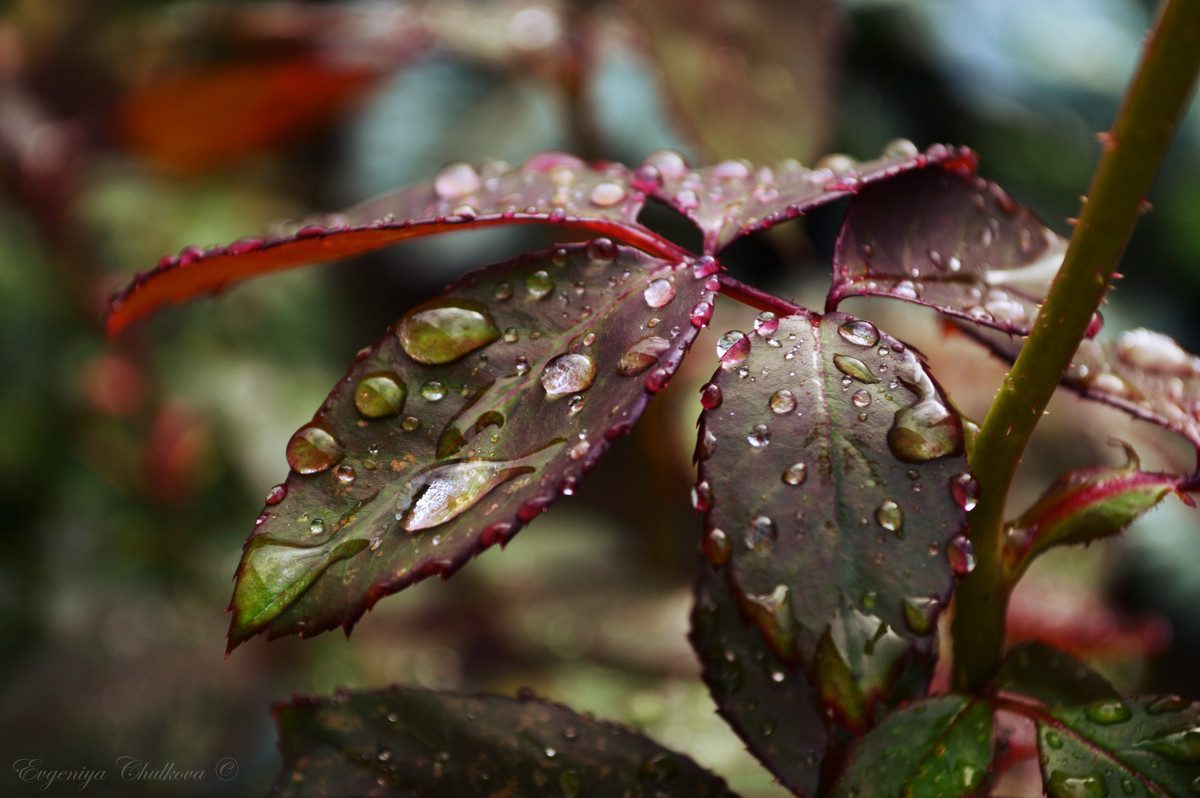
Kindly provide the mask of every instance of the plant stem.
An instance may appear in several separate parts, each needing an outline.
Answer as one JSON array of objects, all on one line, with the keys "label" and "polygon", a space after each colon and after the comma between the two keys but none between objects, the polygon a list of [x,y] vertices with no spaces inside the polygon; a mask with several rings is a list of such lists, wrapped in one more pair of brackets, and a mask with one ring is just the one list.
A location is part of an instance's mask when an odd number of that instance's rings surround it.
[{"label": "plant stem", "polygon": [[979,565],[958,587],[954,625],[954,689],[977,692],[987,684],[1001,660],[1008,595],[1001,569],[1004,512],[1008,491],[1025,446],[1105,294],[1193,86],[1200,63],[1200,0],[1165,0],[1110,134],[1103,137],[1103,154],[1061,268],[1024,347],[1005,380],[983,424],[970,462],[980,486],[980,501],[968,518]]},{"label": "plant stem", "polygon": [[808,310],[776,295],[751,286],[726,274],[719,274],[719,293],[761,311],[770,311],[782,316],[810,313]]}]

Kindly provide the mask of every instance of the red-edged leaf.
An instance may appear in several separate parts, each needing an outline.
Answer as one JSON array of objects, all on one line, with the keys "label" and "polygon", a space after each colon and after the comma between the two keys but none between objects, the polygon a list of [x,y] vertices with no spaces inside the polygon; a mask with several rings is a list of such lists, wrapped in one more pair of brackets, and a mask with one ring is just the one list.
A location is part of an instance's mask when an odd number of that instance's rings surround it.
[{"label": "red-edged leaf", "polygon": [[774,658],[754,624],[741,614],[722,575],[716,574],[706,562],[695,586],[696,599],[691,618],[690,640],[702,664],[702,676],[716,702],[719,713],[747,745],[747,749],[765,765],[785,787],[799,794],[815,794],[819,783],[820,765],[830,737],[818,708],[817,694],[803,671],[786,665]]},{"label": "red-edged leaf", "polygon": [[1074,656],[1038,641],[1026,641],[1015,646],[1008,652],[992,684],[996,690],[1019,694],[1052,706],[1083,704],[1105,699],[1119,698],[1119,694],[1106,680]]},{"label": "red-edged leaf", "polygon": [[866,186],[850,202],[835,250],[834,279],[827,304],[833,309],[847,297],[870,295],[897,298],[933,307],[942,313],[1009,332],[1027,334],[1064,255],[1067,242],[995,184],[956,168],[927,168]]},{"label": "red-edged leaf", "polygon": [[935,145],[922,154],[909,142],[898,142],[880,159],[858,163],[844,155],[828,156],[809,169],[794,161],[785,161],[772,168],[757,168],[744,161],[728,161],[695,170],[674,151],[663,151],[650,155],[634,173],[635,184],[692,220],[703,233],[705,253],[715,254],[741,235],[765,229],[817,207],[855,193],[868,184],[933,164],[943,164],[948,168],[974,173],[976,157],[969,149]]},{"label": "red-edged leaf", "polygon": [[1061,476],[1037,501],[1016,520],[1006,525],[1003,565],[1009,583],[1013,584],[1036,557],[1055,546],[1081,544],[1119,533],[1138,517],[1155,506],[1170,493],[1178,492],[1185,479],[1181,475],[1141,472],[1139,460],[1131,445],[1121,444],[1124,448],[1128,463],[1120,467],[1099,466],[1077,469]]},{"label": "red-edged leaf", "polygon": [[701,460],[697,496],[706,512],[705,552],[713,563],[732,569],[730,583],[745,614],[757,623],[771,649],[782,662],[810,664],[822,695],[851,729],[868,725],[871,705],[888,694],[911,651],[929,652],[938,614],[949,598],[955,568],[967,572],[973,563],[962,530],[973,487],[967,468],[961,421],[915,354],[870,323],[840,313],[823,316],[791,316],[761,327],[751,338],[727,333],[721,366],[706,393],[696,457]]},{"label": "red-edged leaf", "polygon": [[[1167,335],[1143,329],[1122,332],[1115,340],[1084,340],[1060,383],[1085,397],[1120,408],[1136,418],[1153,422],[1182,435],[1200,450],[1200,358],[1186,351]],[[1011,362],[1019,355],[1024,340],[963,326],[964,331],[993,351],[996,355]]]},{"label": "red-edged leaf", "polygon": [[439,298],[412,309],[376,344],[362,352],[310,423],[298,430],[287,447],[292,473],[270,496],[238,570],[230,635],[231,648],[257,632],[311,634],[341,625],[348,628],[377,600],[431,574],[448,575],[485,547],[507,540],[562,493],[569,493],[615,438],[629,429],[654,393],[666,384],[705,318],[692,319],[696,306],[711,310],[714,263],[669,262],[599,239],[528,255],[472,273]]},{"label": "red-edged leaf", "polygon": [[694,761],[622,726],[582,716],[559,704],[528,696],[464,695],[397,686],[384,691],[344,693],[327,700],[300,698],[273,706],[285,768],[270,790],[271,796],[373,796],[465,798],[484,796],[666,795],[735,798],[722,779],[701,768]]},{"label": "red-edged leaf", "polygon": [[452,164],[443,169],[432,184],[417,186],[375,199],[348,211],[282,227],[274,233],[207,250],[187,247],[177,256],[167,256],[151,271],[140,273],[110,301],[106,323],[107,333],[112,336],[167,304],[181,302],[266,272],[366,253],[404,239],[495,224],[557,223],[579,234],[593,233],[629,243],[659,257],[680,258],[686,253],[635,222],[645,196],[629,184],[627,169],[617,164],[590,165],[563,153],[547,152],[533,157],[516,169],[500,162],[488,162],[475,167],[464,163]]},{"label": "red-edged leaf", "polygon": [[260,60],[184,71],[150,84],[126,97],[117,112],[117,125],[127,145],[171,172],[200,172],[228,165],[244,157],[261,152],[326,124],[366,89],[381,72],[379,68],[326,61],[307,57],[275,61]]}]

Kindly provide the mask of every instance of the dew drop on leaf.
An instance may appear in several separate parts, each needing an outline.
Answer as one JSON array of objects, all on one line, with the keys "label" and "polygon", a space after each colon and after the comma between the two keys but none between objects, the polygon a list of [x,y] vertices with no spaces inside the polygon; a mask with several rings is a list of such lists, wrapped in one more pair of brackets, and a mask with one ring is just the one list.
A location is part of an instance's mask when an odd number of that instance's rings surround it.
[{"label": "dew drop on leaf", "polygon": [[676,293],[676,289],[670,281],[663,279],[655,279],[648,284],[644,291],[644,297],[646,302],[650,307],[657,308],[665,307],[674,297]]},{"label": "dew drop on leaf", "polygon": [[722,367],[727,369],[736,366],[745,360],[750,350],[750,342],[743,332],[733,330],[725,333],[717,340],[716,351]]},{"label": "dew drop on leaf", "polygon": [[1047,783],[1048,793],[1051,798],[1107,798],[1108,791],[1104,781],[1097,777],[1089,775],[1083,776],[1072,775],[1061,771],[1054,771]]},{"label": "dew drop on leaf", "polygon": [[701,391],[701,403],[703,407],[710,410],[718,408],[722,404],[723,398],[723,392],[719,385],[713,383],[709,383],[704,386]]},{"label": "dew drop on leaf", "polygon": [[355,386],[354,403],[360,414],[368,418],[383,418],[398,415],[403,409],[407,395],[407,387],[398,375],[388,372],[378,372],[365,377]]},{"label": "dew drop on leaf", "polygon": [[511,283],[506,281],[502,281],[496,285],[493,294],[496,299],[502,301],[510,299],[513,294],[513,289]]},{"label": "dew drop on leaf", "polygon": [[755,426],[747,437],[747,441],[753,448],[762,448],[769,445],[771,438],[771,434],[766,425],[760,424]]},{"label": "dew drop on leaf", "polygon": [[401,426],[404,431],[414,431],[420,428],[422,424],[420,420],[414,416],[408,416],[403,419]]},{"label": "dew drop on leaf", "polygon": [[298,429],[291,438],[286,448],[287,462],[292,469],[301,474],[313,474],[326,470],[340,461],[344,454],[344,449],[331,431],[320,422],[313,422]]},{"label": "dew drop on leaf", "polygon": [[464,162],[456,162],[448,165],[439,171],[435,179],[434,188],[438,197],[444,200],[457,199],[468,196],[478,191],[482,184],[478,173],[473,166]]},{"label": "dew drop on leaf", "polygon": [[864,347],[876,345],[880,337],[878,329],[870,321],[854,319],[839,325],[838,332],[843,340],[855,345]]},{"label": "dew drop on leaf", "polygon": [[878,383],[878,379],[864,362],[854,357],[838,354],[833,354],[833,363],[838,370],[847,376],[860,382],[870,384]]},{"label": "dew drop on leaf", "polygon": [[277,484],[271,488],[268,492],[264,503],[269,506],[276,506],[286,498],[287,492],[286,484]]},{"label": "dew drop on leaf", "polygon": [[892,452],[901,461],[909,463],[922,463],[942,456],[956,454],[962,450],[963,436],[961,420],[941,401],[931,380],[923,371],[913,371],[901,374],[901,381],[919,397],[916,402],[896,412],[887,436],[887,441]]},{"label": "dew drop on leaf", "polygon": [[611,263],[616,257],[618,249],[616,244],[610,239],[606,237],[600,237],[590,240],[586,247],[586,253],[589,259],[601,263]]},{"label": "dew drop on leaf", "polygon": [[716,274],[720,268],[718,261],[712,255],[706,255],[699,258],[694,262],[693,269],[693,274],[696,279],[703,279]]},{"label": "dew drop on leaf", "polygon": [[891,499],[885,499],[877,509],[875,513],[875,517],[880,526],[889,531],[898,532],[901,530],[903,523],[903,514],[901,509],[897,503]]},{"label": "dew drop on leaf", "polygon": [[972,542],[964,535],[959,534],[950,539],[946,546],[946,553],[947,559],[953,571],[960,576],[965,576],[971,573],[976,565],[976,558]]},{"label": "dew drop on leaf", "polygon": [[884,147],[882,153],[884,158],[893,159],[910,159],[918,157],[920,153],[916,146],[912,141],[901,138],[889,141]]},{"label": "dew drop on leaf", "polygon": [[681,178],[687,174],[689,168],[686,161],[681,154],[674,150],[664,149],[650,154],[643,161],[643,166],[654,167],[664,178],[675,179]]},{"label": "dew drop on leaf", "polygon": [[711,508],[713,500],[710,483],[706,480],[701,480],[693,486],[691,493],[691,498],[693,509],[697,512],[706,512]]},{"label": "dew drop on leaf", "polygon": [[712,528],[706,533],[702,541],[701,547],[704,555],[711,564],[716,567],[723,566],[731,557],[731,544],[724,531],[718,528]]},{"label": "dew drop on leaf", "polygon": [[852,402],[856,408],[864,408],[870,405],[871,401],[870,393],[866,389],[861,389],[852,394]]},{"label": "dew drop on leaf", "polygon": [[1093,723],[1101,725],[1111,725],[1126,722],[1132,717],[1132,711],[1123,701],[1116,699],[1107,699],[1090,704],[1085,711],[1086,717]]},{"label": "dew drop on leaf", "polygon": [[969,512],[977,506],[979,495],[979,483],[970,473],[962,473],[950,478],[950,491],[955,501],[962,510]]},{"label": "dew drop on leaf", "polygon": [[352,465],[342,464],[335,469],[334,474],[338,482],[343,485],[350,485],[356,480],[356,472]]},{"label": "dew drop on leaf", "polygon": [[467,511],[495,487],[520,474],[534,471],[530,466],[514,467],[511,461],[462,461],[428,467],[414,475],[401,490],[397,505],[396,517],[403,529],[413,532],[443,524]]},{"label": "dew drop on leaf", "polygon": [[530,297],[534,300],[540,300],[549,294],[554,288],[555,283],[546,270],[537,270],[526,278],[526,288]]},{"label": "dew drop on leaf", "polygon": [[616,183],[608,182],[604,182],[596,185],[592,190],[589,197],[590,201],[595,205],[599,207],[610,207],[616,204],[625,198],[626,194],[625,189]]},{"label": "dew drop on leaf", "polygon": [[754,324],[754,331],[761,336],[767,336],[773,334],[778,330],[779,324],[778,317],[773,312],[765,311],[757,315]]},{"label": "dew drop on leaf", "polygon": [[405,314],[397,328],[398,339],[406,354],[415,361],[427,365],[437,365],[451,362],[500,338],[500,334],[485,304],[473,301],[454,299],[435,299],[418,306]]},{"label": "dew drop on leaf", "polygon": [[931,634],[934,630],[937,617],[941,609],[941,605],[938,599],[933,597],[906,597],[902,602],[902,608],[906,626],[915,634],[924,636]]},{"label": "dew drop on leaf", "polygon": [[1172,695],[1163,697],[1156,700],[1149,704],[1146,709],[1147,714],[1152,715],[1171,714],[1179,712],[1191,706],[1192,702],[1187,699]]},{"label": "dew drop on leaf", "polygon": [[579,392],[585,390],[591,386],[596,375],[596,365],[591,357],[583,354],[569,353],[557,357],[550,361],[543,370],[541,377],[541,383],[545,389],[547,398],[553,400],[565,395]]},{"label": "dew drop on leaf", "polygon": [[756,552],[762,552],[767,550],[778,540],[778,530],[774,521],[768,516],[760,515],[751,519],[746,529],[744,541],[747,547]]},{"label": "dew drop on leaf", "polygon": [[793,486],[797,486],[803,484],[807,477],[807,468],[805,463],[801,462],[796,462],[784,470],[781,478],[784,483]]},{"label": "dew drop on leaf", "polygon": [[617,373],[623,376],[633,376],[641,373],[658,362],[663,354],[670,348],[670,342],[658,336],[647,336],[632,344],[620,358],[617,365]]},{"label": "dew drop on leaf", "polygon": [[421,387],[420,392],[422,397],[426,400],[431,402],[435,402],[439,401],[445,397],[447,393],[445,385],[439,381],[431,380],[424,383]]},{"label": "dew drop on leaf", "polygon": [[797,401],[795,396],[789,389],[780,389],[771,395],[769,399],[769,408],[776,414],[782,415],[790,413],[797,407]]}]

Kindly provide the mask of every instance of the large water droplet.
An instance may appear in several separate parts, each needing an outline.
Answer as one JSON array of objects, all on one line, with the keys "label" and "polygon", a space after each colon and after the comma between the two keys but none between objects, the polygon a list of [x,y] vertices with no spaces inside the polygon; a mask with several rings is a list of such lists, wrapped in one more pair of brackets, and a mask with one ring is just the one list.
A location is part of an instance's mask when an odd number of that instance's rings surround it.
[{"label": "large water droplet", "polygon": [[754,324],[754,332],[764,337],[773,334],[778,330],[779,322],[778,317],[773,313],[769,311],[765,311],[757,315]]},{"label": "large water droplet", "polygon": [[430,365],[449,363],[500,338],[501,334],[485,305],[475,301],[455,299],[435,299],[418,306],[404,315],[397,328],[397,335],[401,345],[408,356],[419,363]]},{"label": "large water droplet", "polygon": [[354,396],[355,406],[362,415],[369,418],[382,418],[398,415],[403,409],[407,393],[407,387],[398,375],[388,372],[378,372],[364,377],[356,386]]},{"label": "large water droplet", "polygon": [[648,284],[644,291],[644,297],[647,304],[651,307],[656,308],[660,308],[668,304],[674,297],[676,293],[675,287],[670,281],[663,279],[655,279]]},{"label": "large water droplet", "polygon": [[658,336],[647,336],[634,343],[620,358],[617,365],[617,372],[623,376],[633,376],[641,373],[658,362],[663,354],[670,349],[670,342]]},{"label": "large water droplet", "polygon": [[950,478],[950,489],[952,496],[959,507],[965,511],[969,512],[977,506],[979,495],[979,483],[970,473],[962,473]]},{"label": "large water droplet", "polygon": [[1123,701],[1116,699],[1097,701],[1086,708],[1085,714],[1091,722],[1101,725],[1111,725],[1126,722],[1132,717],[1132,711]]},{"label": "large water droplet", "polygon": [[556,357],[546,365],[541,376],[541,382],[546,391],[547,399],[553,399],[585,390],[591,386],[596,375],[596,365],[591,357],[583,354],[570,353]]},{"label": "large water droplet", "polygon": [[931,634],[936,629],[936,621],[941,609],[941,602],[935,597],[905,597],[902,602],[902,608],[906,626],[914,633],[922,636]]},{"label": "large water droplet", "polygon": [[889,531],[898,532],[901,530],[903,522],[903,514],[901,509],[897,503],[890,499],[885,499],[877,509],[875,513],[875,517],[880,526]]},{"label": "large water droplet", "polygon": [[723,393],[719,385],[714,383],[710,383],[705,385],[701,392],[701,403],[703,407],[710,410],[718,408],[722,404],[723,398]]},{"label": "large water droplet", "polygon": [[851,399],[855,407],[860,408],[864,408],[870,405],[871,401],[871,395],[866,389],[860,389],[853,394]]},{"label": "large water droplet", "polygon": [[422,398],[433,403],[439,401],[445,397],[447,393],[446,387],[441,381],[431,380],[424,383],[421,387],[420,391]]},{"label": "large water droplet", "polygon": [[797,401],[795,396],[789,389],[781,389],[772,394],[769,400],[769,408],[776,414],[781,415],[791,413],[797,406]]},{"label": "large water droplet", "polygon": [[713,313],[713,306],[711,302],[702,299],[692,310],[690,316],[690,321],[693,326],[702,328],[707,326],[711,320]]},{"label": "large water droplet", "polygon": [[915,144],[909,140],[901,138],[890,140],[884,147],[882,153],[884,158],[893,159],[911,159],[915,158],[919,155],[919,151]]},{"label": "large water droplet", "polygon": [[753,448],[762,448],[769,445],[771,438],[771,434],[766,425],[760,424],[755,426],[747,437],[747,441]]},{"label": "large water droplet", "polygon": [[750,350],[750,342],[743,332],[733,330],[725,333],[717,340],[716,351],[720,360],[722,367],[727,369],[737,365],[744,361]]},{"label": "large water droplet", "polygon": [[965,576],[971,573],[976,565],[976,558],[973,545],[969,538],[961,534],[955,536],[949,540],[946,546],[946,556],[953,571],[960,576]]},{"label": "large water droplet", "polygon": [[608,182],[604,182],[596,185],[592,190],[589,197],[592,203],[600,207],[610,207],[616,204],[625,198],[626,192],[624,188],[616,183]]},{"label": "large water droplet", "polygon": [[618,247],[612,240],[606,237],[600,237],[590,240],[586,247],[586,255],[593,261],[600,263],[607,263],[611,262],[615,259],[618,252]]},{"label": "large water droplet", "polygon": [[1165,732],[1139,744],[1138,748],[1146,748],[1178,763],[1189,764],[1200,762],[1200,727],[1181,730]]},{"label": "large water droplet", "polygon": [[860,382],[871,384],[878,383],[878,379],[864,362],[854,357],[838,354],[833,354],[833,365],[842,373]]},{"label": "large water droplet", "polygon": [[839,326],[838,333],[844,340],[852,344],[863,347],[876,345],[880,337],[878,329],[869,321],[857,319],[852,319]]},{"label": "large water droplet", "polygon": [[412,532],[443,524],[467,511],[489,492],[501,484],[518,475],[534,471],[534,467],[513,465],[518,461],[463,461],[427,467],[412,477],[401,490],[397,503],[396,517],[403,529]]},{"label": "large water droplet", "polygon": [[277,484],[268,491],[265,501],[266,505],[271,506],[277,505],[283,501],[287,494],[287,487],[283,484]]},{"label": "large water droplet", "polygon": [[344,449],[332,432],[322,422],[312,422],[297,430],[290,439],[286,449],[286,457],[290,468],[302,474],[312,474],[326,470],[340,461],[344,454]]},{"label": "large water droplet", "polygon": [[482,184],[479,174],[472,165],[464,162],[456,162],[448,165],[438,172],[434,184],[435,192],[439,198],[446,200],[459,199],[470,195],[478,191]]},{"label": "large water droplet", "polygon": [[1063,771],[1054,771],[1047,783],[1048,791],[1051,798],[1106,798],[1108,790],[1104,780],[1097,776],[1087,775],[1080,776],[1069,774]]},{"label": "large water droplet", "polygon": [[800,485],[805,482],[807,475],[807,468],[804,462],[796,462],[783,471],[781,479],[786,484],[794,486]]},{"label": "large water droplet", "polygon": [[903,462],[920,463],[939,457],[961,453],[963,444],[963,431],[960,417],[942,402],[932,381],[919,365],[915,365],[910,369],[897,373],[901,381],[919,397],[914,404],[897,411],[887,437],[889,447],[894,455]]},{"label": "large water droplet", "polygon": [[527,277],[525,282],[527,290],[532,300],[539,300],[545,297],[554,289],[555,283],[546,270],[538,270]]},{"label": "large water droplet", "polygon": [[745,531],[744,540],[746,547],[756,552],[763,552],[771,548],[778,538],[778,530],[774,521],[769,516],[761,515],[751,519]]}]

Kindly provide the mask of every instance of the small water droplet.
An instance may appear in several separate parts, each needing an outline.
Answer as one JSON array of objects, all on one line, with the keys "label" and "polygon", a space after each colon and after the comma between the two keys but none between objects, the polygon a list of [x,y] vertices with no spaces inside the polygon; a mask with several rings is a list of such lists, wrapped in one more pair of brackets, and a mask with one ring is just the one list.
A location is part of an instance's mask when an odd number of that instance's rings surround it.
[{"label": "small water droplet", "polygon": [[743,332],[733,330],[725,333],[717,340],[716,351],[722,367],[726,369],[739,365],[745,360],[750,350],[750,342]]},{"label": "small water droplet", "polygon": [[864,389],[860,389],[852,395],[852,403],[859,408],[864,408],[870,405],[871,401],[870,393]]},{"label": "small water droplet", "polygon": [[472,165],[464,162],[458,162],[447,165],[436,175],[434,187],[436,195],[443,200],[452,200],[468,196],[478,191],[482,184],[479,174]]},{"label": "small water droplet", "polygon": [[807,476],[807,468],[804,462],[796,462],[783,471],[781,479],[784,483],[789,485],[796,486],[803,484]]},{"label": "small water droplet", "polygon": [[747,437],[747,441],[753,448],[762,448],[768,446],[772,435],[766,425],[760,424],[754,427],[752,431]]},{"label": "small water droplet", "polygon": [[322,422],[312,422],[297,430],[290,439],[286,449],[287,462],[292,469],[302,474],[313,474],[326,470],[340,461],[344,455],[344,449],[332,432]]},{"label": "small water droplet", "polygon": [[769,403],[770,409],[776,414],[782,415],[790,413],[796,409],[797,405],[797,401],[795,396],[789,389],[780,389],[770,396]]},{"label": "small water droplet", "polygon": [[952,496],[959,507],[965,511],[970,512],[977,506],[979,495],[979,482],[969,473],[964,472],[954,476],[950,480],[950,489]]},{"label": "small water droplet", "polygon": [[364,377],[356,386],[354,396],[355,406],[362,415],[368,418],[383,418],[398,415],[403,409],[407,395],[407,387],[398,375],[388,372],[378,372]]},{"label": "small water droplet", "polygon": [[717,273],[720,269],[719,263],[712,255],[704,255],[694,261],[693,268],[693,274],[696,279],[704,279]]},{"label": "small water droplet", "polygon": [[445,385],[439,381],[431,380],[424,383],[421,387],[420,392],[422,397],[426,400],[432,402],[436,402],[441,400],[448,394]]},{"label": "small water droplet", "polygon": [[861,347],[873,346],[879,341],[880,335],[878,329],[869,321],[857,319],[852,319],[839,326],[838,331],[841,338],[850,343]]},{"label": "small water droplet", "polygon": [[714,383],[710,383],[705,385],[701,392],[701,403],[703,407],[710,410],[715,409],[721,406],[723,399],[723,394],[720,386]]},{"label": "small water droplet", "polygon": [[352,465],[345,464],[341,464],[333,471],[338,482],[343,485],[350,485],[356,480],[356,472]]},{"label": "small water droplet", "polygon": [[419,363],[430,365],[449,363],[500,338],[500,334],[485,304],[468,300],[448,299],[435,299],[413,308],[403,316],[397,327],[397,336],[406,354]]},{"label": "small water droplet", "polygon": [[1078,776],[1069,774],[1062,771],[1054,771],[1047,783],[1048,792],[1051,798],[1107,798],[1108,790],[1103,780],[1095,775]]},{"label": "small water droplet", "polygon": [[710,483],[706,480],[701,480],[693,486],[691,493],[691,499],[693,508],[696,512],[700,513],[708,511],[712,506],[712,496]]},{"label": "small water droplet", "polygon": [[644,291],[644,297],[646,302],[650,307],[657,308],[665,307],[674,297],[676,293],[675,287],[670,281],[663,279],[655,279],[648,284]]},{"label": "small water droplet", "polygon": [[883,157],[890,159],[903,160],[917,158],[919,154],[919,150],[913,142],[909,140],[901,138],[890,140],[884,147],[883,152]]},{"label": "small water droplet", "polygon": [[972,542],[964,535],[959,534],[951,538],[946,544],[946,556],[953,571],[960,576],[965,576],[971,573],[976,565],[976,558]]},{"label": "small water droplet", "polygon": [[596,365],[591,357],[583,354],[569,353],[557,357],[550,361],[542,371],[541,382],[546,392],[547,398],[552,400],[565,395],[583,391],[591,386],[596,375]]},{"label": "small water droplet", "polygon": [[877,509],[875,513],[875,517],[880,526],[889,531],[898,532],[901,530],[903,522],[903,514],[901,509],[895,501],[890,499],[885,499]]},{"label": "small water droplet", "polygon": [[1085,709],[1086,716],[1091,722],[1101,725],[1111,725],[1126,722],[1132,717],[1132,711],[1124,702],[1117,699],[1112,699],[1094,702]]},{"label": "small water droplet", "polygon": [[618,253],[618,247],[612,240],[606,237],[599,237],[589,241],[586,247],[586,254],[590,260],[601,263],[611,263],[616,257]]},{"label": "small water droplet", "polygon": [[625,198],[626,192],[624,188],[616,183],[608,182],[596,184],[590,195],[590,199],[592,203],[600,207],[610,207],[618,203]]},{"label": "small water droplet", "polygon": [[413,416],[408,416],[403,419],[401,426],[404,431],[414,431],[421,428],[422,424],[420,420]]},{"label": "small water droplet", "polygon": [[670,349],[670,342],[658,336],[647,336],[634,343],[620,358],[617,365],[617,372],[623,376],[633,376],[641,373],[658,362],[663,354]]},{"label": "small water droplet", "polygon": [[941,602],[935,597],[905,597],[902,602],[902,608],[906,626],[914,633],[922,636],[931,634],[935,629],[936,621],[941,609]]},{"label": "small water droplet", "polygon": [[511,327],[506,329],[503,334],[503,341],[507,343],[513,343],[519,340],[519,332],[514,328]]},{"label": "small water droplet", "polygon": [[1191,706],[1192,702],[1187,699],[1172,695],[1160,698],[1147,705],[1146,712],[1151,715],[1171,714],[1179,712]]},{"label": "small water droplet", "polygon": [[268,491],[265,501],[266,505],[271,506],[277,505],[285,499],[287,494],[287,487],[283,484],[277,484]]},{"label": "small water droplet", "polygon": [[761,515],[751,519],[746,529],[744,539],[745,545],[754,552],[761,552],[768,550],[776,541],[778,537],[778,530],[774,521],[769,516]]},{"label": "small water droplet", "polygon": [[779,322],[778,317],[773,313],[769,311],[765,311],[757,315],[754,324],[754,331],[761,336],[768,336],[773,334],[778,330]]},{"label": "small water droplet", "polygon": [[715,567],[719,567],[725,564],[731,558],[731,544],[725,532],[718,528],[709,529],[702,540],[702,551],[707,560]]},{"label": "small water droplet", "polygon": [[311,521],[309,527],[309,533],[313,535],[320,535],[324,533],[326,528],[324,521],[318,518]]},{"label": "small water droplet", "polygon": [[526,288],[530,297],[535,301],[543,298],[549,294],[554,289],[555,283],[546,270],[537,270],[526,278]]}]

